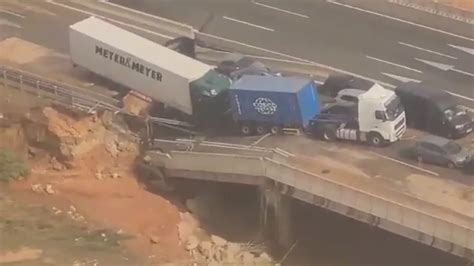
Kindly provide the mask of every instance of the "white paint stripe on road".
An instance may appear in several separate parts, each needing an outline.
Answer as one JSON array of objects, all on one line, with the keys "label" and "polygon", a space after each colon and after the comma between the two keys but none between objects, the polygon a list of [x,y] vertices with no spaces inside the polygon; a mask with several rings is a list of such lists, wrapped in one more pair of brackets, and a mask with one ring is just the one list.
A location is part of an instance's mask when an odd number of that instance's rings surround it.
[{"label": "white paint stripe on road", "polygon": [[454,96],[470,101],[474,102],[474,99],[463,95],[457,94],[453,92],[446,90],[444,91]]},{"label": "white paint stripe on road", "polygon": [[474,77],[474,74],[469,72],[464,71],[454,68],[456,69],[453,69],[451,70],[462,74],[468,75],[472,77]]},{"label": "white paint stripe on road", "polygon": [[419,80],[414,79],[406,77],[393,74],[384,72],[381,72],[381,74],[385,75],[393,79],[398,80],[402,82],[412,82],[421,83],[421,81]]},{"label": "white paint stripe on road", "polygon": [[417,166],[401,161],[394,158],[383,155],[373,151],[371,151],[369,152],[381,158],[389,160],[406,166],[423,172],[436,176],[439,176],[439,173],[434,172]]},{"label": "white paint stripe on road", "polygon": [[309,16],[298,13],[291,11],[279,8],[265,4],[253,1],[251,2],[253,3],[260,6],[275,10],[289,14],[304,18],[309,18]]},{"label": "white paint stripe on road", "polygon": [[144,29],[141,27],[136,26],[132,24],[127,23],[113,19],[104,16],[91,12],[77,8],[73,7],[60,3],[56,2],[52,0],[48,0],[47,3],[48,3],[68,9],[73,10],[77,12],[97,17],[98,18],[112,22],[138,30],[144,32],[157,36],[167,39],[173,39],[173,37],[163,34],[155,32],[150,30]]},{"label": "white paint stripe on road", "polygon": [[412,48],[416,49],[430,53],[442,56],[453,59],[457,59],[457,57],[455,57],[438,52],[427,49],[410,44],[402,42],[397,42],[401,45],[403,45]]},{"label": "white paint stripe on road", "polygon": [[470,54],[473,55],[474,55],[474,49],[472,48],[465,47],[451,44],[447,44],[452,48],[457,49]]},{"label": "white paint stripe on road", "polygon": [[341,6],[359,11],[375,15],[389,19],[400,22],[408,24],[414,26],[422,28],[441,33],[451,36],[466,40],[473,42],[474,40],[473,38],[471,38],[453,33],[438,29],[424,25],[405,20],[387,15],[383,14],[357,7],[341,3],[338,2],[333,0],[327,0],[327,2],[333,4]]},{"label": "white paint stripe on road", "polygon": [[269,31],[274,32],[274,29],[273,29],[258,25],[248,22],[240,20],[226,16],[223,16],[224,19],[239,23],[250,26],[264,30],[265,30]]},{"label": "white paint stripe on road", "polygon": [[24,28],[23,27],[15,23],[8,21],[9,20],[0,19],[0,26],[7,26],[22,29],[20,28]]},{"label": "white paint stripe on road", "polygon": [[395,66],[412,71],[419,73],[423,73],[422,71],[412,68],[398,64],[388,61],[377,58],[370,56],[367,55],[366,57],[373,60],[385,63],[391,65]]},{"label": "white paint stripe on road", "polygon": [[3,13],[8,14],[13,16],[18,17],[22,19],[26,18],[25,17],[25,16],[12,11],[1,9],[0,8],[0,13]]}]

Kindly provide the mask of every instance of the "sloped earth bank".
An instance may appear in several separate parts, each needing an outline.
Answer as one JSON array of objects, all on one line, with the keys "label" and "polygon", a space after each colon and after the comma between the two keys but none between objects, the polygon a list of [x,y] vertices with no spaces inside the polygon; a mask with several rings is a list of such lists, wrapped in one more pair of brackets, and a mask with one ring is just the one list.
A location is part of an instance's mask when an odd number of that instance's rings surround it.
[{"label": "sloped earth bank", "polygon": [[[179,213],[177,207],[164,198],[144,190],[137,181],[133,167],[133,163],[138,153],[138,147],[135,141],[105,128],[100,117],[84,116],[47,107],[42,109],[31,111],[20,123],[24,131],[16,135],[18,143],[24,135],[24,144],[32,144],[26,149],[31,169],[31,175],[23,180],[10,182],[5,194],[12,198],[14,205],[8,205],[3,209],[7,214],[1,215],[3,223],[0,228],[3,229],[0,253],[11,259],[20,248],[45,249],[44,254],[52,254],[52,260],[62,262],[51,265],[71,265],[78,260],[101,261],[100,265],[121,265],[175,262],[189,259],[183,247],[179,245],[178,233]],[[36,206],[30,222],[20,210],[34,203]],[[5,138],[11,139],[12,133],[8,131],[9,135],[0,136],[3,145],[15,149],[24,145],[9,145]],[[119,260],[122,248],[128,249],[140,259],[131,260],[135,256],[129,255]],[[100,246],[79,243],[82,238],[93,238]],[[85,252],[69,250],[69,244],[73,246],[84,246]],[[27,236],[36,234],[36,230],[40,230],[37,243],[33,243],[36,239],[27,240]],[[35,227],[43,223],[52,228],[42,231]],[[102,229],[108,231],[96,234],[87,232]],[[16,238],[18,232],[24,230],[24,237]],[[42,261],[45,257],[38,254],[38,260]],[[42,238],[46,241],[43,245],[38,245]],[[20,221],[25,220],[28,225],[24,226]],[[14,128],[21,132],[16,122]],[[68,258],[56,258],[58,254]]]},{"label": "sloped earth bank", "polygon": [[[138,140],[131,134],[118,133],[125,130],[122,123],[112,121],[110,116],[86,116],[63,109],[46,107],[30,110],[23,116],[8,122],[3,118],[4,130],[0,132],[3,147],[14,149],[28,159],[31,170],[30,177],[10,182],[4,193],[9,198],[0,200],[0,227],[2,238],[0,246],[0,261],[30,265],[34,260],[34,265],[95,265],[162,265],[166,263],[175,263],[181,265],[191,265],[196,262],[219,265],[225,262],[234,264],[269,265],[271,259],[262,246],[252,243],[230,242],[217,235],[212,235],[202,229],[200,223],[185,207],[185,200],[179,200],[177,196],[169,195],[165,198],[146,189],[153,189],[153,184],[143,185],[135,171],[134,163],[139,153]],[[13,117],[12,111],[4,111],[5,117]],[[212,217],[224,224],[230,221]],[[240,215],[234,214],[234,222]]]}]

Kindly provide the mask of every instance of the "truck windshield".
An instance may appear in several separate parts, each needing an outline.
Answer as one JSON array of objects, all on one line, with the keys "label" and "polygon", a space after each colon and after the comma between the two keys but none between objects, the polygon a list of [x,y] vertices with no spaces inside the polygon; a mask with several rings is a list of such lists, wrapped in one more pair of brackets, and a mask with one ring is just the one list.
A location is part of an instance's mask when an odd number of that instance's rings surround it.
[{"label": "truck windshield", "polygon": [[388,120],[391,121],[395,120],[404,110],[404,108],[400,101],[399,97],[398,97],[395,95],[389,99],[385,104],[387,117]]},{"label": "truck windshield", "polygon": [[459,106],[454,106],[449,108],[448,108],[444,110],[444,113],[446,117],[448,120],[452,120],[453,118],[457,116],[466,114],[466,111],[464,110]]},{"label": "truck windshield", "polygon": [[461,147],[460,145],[454,142],[449,142],[443,146],[443,150],[444,150],[449,154],[456,154],[460,152],[462,148]]}]

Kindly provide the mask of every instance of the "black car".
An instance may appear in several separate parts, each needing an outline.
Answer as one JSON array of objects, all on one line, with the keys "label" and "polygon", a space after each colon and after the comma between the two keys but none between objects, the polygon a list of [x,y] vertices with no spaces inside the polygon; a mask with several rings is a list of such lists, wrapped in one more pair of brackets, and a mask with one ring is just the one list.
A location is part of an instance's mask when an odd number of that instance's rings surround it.
[{"label": "black car", "polygon": [[277,75],[277,73],[272,73],[271,70],[262,63],[253,58],[236,54],[232,54],[226,59],[220,62],[215,69],[216,71],[229,77],[233,80],[237,80],[244,75]]},{"label": "black car", "polygon": [[466,173],[472,175],[474,175],[474,157],[472,156],[471,155],[471,160],[467,163],[466,164],[464,167],[465,174]]},{"label": "black car", "polygon": [[446,137],[451,139],[465,136],[473,131],[473,123],[472,119],[467,113],[459,104],[453,96],[441,90],[432,87],[425,84],[421,84],[413,82],[408,82],[401,85],[395,89],[396,94],[398,95],[405,110],[408,125],[417,128],[427,131],[434,134]]},{"label": "black car", "polygon": [[196,54],[195,50],[196,46],[196,40],[195,40],[191,38],[182,36],[173,39],[166,42],[164,46],[176,51],[182,54],[192,58],[196,58]]},{"label": "black car", "polygon": [[318,89],[320,94],[327,95],[332,97],[336,97],[339,92],[344,89],[357,89],[366,91],[370,89],[374,84],[374,82],[369,81],[355,77],[351,75],[345,74],[333,74],[328,77],[325,81]]}]

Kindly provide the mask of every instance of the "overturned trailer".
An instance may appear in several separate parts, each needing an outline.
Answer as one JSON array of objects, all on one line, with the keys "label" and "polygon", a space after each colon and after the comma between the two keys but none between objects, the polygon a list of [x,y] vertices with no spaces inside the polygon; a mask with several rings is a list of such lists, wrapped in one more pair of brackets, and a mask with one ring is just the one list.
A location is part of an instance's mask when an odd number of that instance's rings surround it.
[{"label": "overturned trailer", "polygon": [[74,64],[85,68],[92,72],[137,91],[149,97],[155,101],[189,115],[194,115],[198,112],[197,107],[205,107],[204,103],[213,104],[210,100],[229,88],[231,81],[226,77],[214,71],[212,66],[188,57],[133,33],[120,28],[112,24],[91,16],[70,26],[69,37],[71,58]]}]

